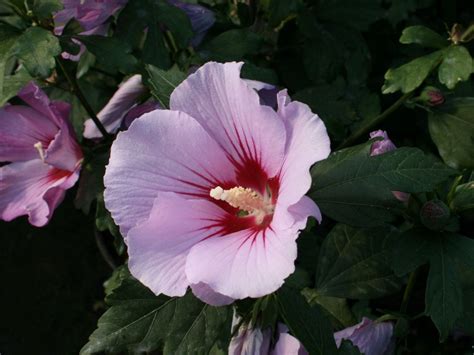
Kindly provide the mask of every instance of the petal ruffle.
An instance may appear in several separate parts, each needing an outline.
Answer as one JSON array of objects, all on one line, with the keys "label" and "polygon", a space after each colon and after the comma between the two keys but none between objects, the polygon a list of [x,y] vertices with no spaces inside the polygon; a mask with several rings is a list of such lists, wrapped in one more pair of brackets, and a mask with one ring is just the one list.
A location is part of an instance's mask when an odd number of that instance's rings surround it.
[{"label": "petal ruffle", "polygon": [[242,169],[256,162],[270,178],[274,176],[280,171],[283,160],[286,135],[285,126],[275,111],[268,107],[260,104],[258,95],[240,76],[241,67],[243,63],[221,63],[209,62],[192,74],[173,91],[170,100],[171,109],[186,112],[197,120],[201,125],[219,144],[236,166]]},{"label": "petal ruffle", "polygon": [[39,159],[23,162],[13,163],[0,168],[0,215],[3,220],[9,221],[19,216],[28,215],[30,224],[39,227],[45,225],[50,219],[54,210],[62,200],[66,189],[72,187],[77,180],[79,175],[78,170],[72,173],[65,171],[61,171],[44,163]]},{"label": "petal ruffle", "polygon": [[215,221],[223,217],[226,212],[212,202],[205,200],[187,200],[174,193],[160,192],[156,198],[149,217],[146,221],[131,229],[128,234],[127,240],[129,256],[129,267],[132,275],[146,285],[157,295],[162,293],[171,296],[184,296],[189,283],[185,273],[186,258],[191,248],[200,241],[218,232],[222,229]]},{"label": "petal ruffle", "polygon": [[285,278],[294,271],[294,261],[296,257],[296,240],[297,233],[292,230],[274,232],[270,227],[263,231],[259,231],[255,235],[251,228],[220,237],[209,238],[195,245],[189,253],[186,264],[186,275],[191,283],[205,283],[216,292],[235,299],[242,299],[248,297],[260,297],[276,291],[283,283]]},{"label": "petal ruffle", "polygon": [[110,161],[104,178],[105,186],[105,203],[124,235],[141,220],[147,219],[155,199],[159,191],[176,192],[188,198],[201,198],[208,199],[210,190],[226,181],[235,181],[235,171],[222,150],[193,118],[181,112],[157,110],[146,114],[134,121],[128,130],[119,134],[112,147]]},{"label": "petal ruffle", "polygon": [[287,94],[286,90],[283,90],[278,93],[278,113],[285,125],[287,133],[285,160],[280,173],[280,186],[278,202],[289,206],[298,202],[302,196],[306,194],[311,185],[310,167],[315,163],[326,158],[330,152],[330,141],[323,121],[315,114],[311,110],[307,105],[296,101],[292,102]]}]

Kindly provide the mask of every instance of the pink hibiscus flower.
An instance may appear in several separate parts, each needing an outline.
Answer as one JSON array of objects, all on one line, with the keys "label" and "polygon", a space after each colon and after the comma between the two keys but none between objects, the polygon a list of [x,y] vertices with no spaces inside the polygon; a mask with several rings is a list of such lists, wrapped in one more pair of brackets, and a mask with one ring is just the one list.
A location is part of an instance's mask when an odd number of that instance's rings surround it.
[{"label": "pink hibiscus flower", "polygon": [[285,89],[277,94],[278,110],[261,104],[257,92],[239,77],[242,63],[221,64],[210,62],[191,75],[175,89],[170,98],[170,110],[157,110],[146,114],[133,122],[128,131],[120,133],[112,147],[110,161],[105,174],[105,203],[126,239],[129,255],[129,267],[133,275],[157,294],[182,297],[190,286],[196,296],[213,305],[232,303],[233,299],[262,296],[277,290],[294,270],[296,254],[296,238],[310,215],[321,221],[321,214],[315,203],[305,195],[311,184],[310,168],[314,163],[327,157],[330,151],[330,142],[323,122],[304,104],[291,101]]},{"label": "pink hibiscus flower", "polygon": [[21,105],[8,105],[0,110],[0,162],[11,162],[0,168],[0,218],[9,221],[19,216],[28,215],[30,223],[35,226],[43,226],[49,221],[54,210],[64,198],[65,190],[73,186],[77,180],[83,155],[75,139],[74,132],[67,119],[70,111],[70,106],[62,101],[51,102],[44,92],[34,83],[30,83],[19,92],[18,96],[29,106]]}]

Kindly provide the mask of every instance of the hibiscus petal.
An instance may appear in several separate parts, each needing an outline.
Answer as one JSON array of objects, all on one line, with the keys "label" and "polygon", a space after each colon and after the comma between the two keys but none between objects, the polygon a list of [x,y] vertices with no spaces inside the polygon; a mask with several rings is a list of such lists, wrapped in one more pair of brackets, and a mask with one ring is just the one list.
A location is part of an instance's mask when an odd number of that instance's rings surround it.
[{"label": "hibiscus petal", "polygon": [[202,301],[213,306],[221,306],[228,305],[234,302],[234,299],[231,298],[218,293],[214,291],[206,284],[202,283],[192,284],[191,287],[194,295]]},{"label": "hibiscus petal", "polygon": [[280,333],[278,340],[274,348],[271,353],[273,355],[306,355],[308,354],[298,339],[289,334],[285,333]]},{"label": "hibiscus petal", "polygon": [[219,144],[238,167],[244,167],[251,162],[257,162],[269,178],[275,176],[281,167],[283,159],[286,136],[286,131],[283,123],[276,113],[269,107],[260,104],[258,94],[248,86],[246,82],[240,78],[240,71],[243,63],[221,63],[209,62],[191,75],[174,90],[170,99],[170,105],[171,109],[183,111],[194,117]]},{"label": "hibiscus petal", "polygon": [[78,171],[71,173],[59,170],[44,163],[39,159],[23,162],[13,163],[0,168],[0,215],[2,220],[9,221],[19,216],[28,215],[30,224],[39,227],[45,225],[50,219],[54,210],[61,201],[64,195],[66,189],[70,188],[78,179]]},{"label": "hibiscus petal", "polygon": [[104,178],[105,186],[105,199],[106,205],[124,235],[141,220],[148,218],[154,200],[159,191],[177,192],[188,198],[209,198],[209,190],[235,178],[234,169],[221,149],[193,118],[183,113],[174,111],[157,110],[146,114],[134,121],[128,130],[119,134],[112,147],[110,161]]},{"label": "hibiscus petal", "polygon": [[159,192],[155,200],[149,218],[144,222],[129,231],[127,240],[129,256],[129,267],[132,274],[139,280],[146,285],[157,295],[163,293],[169,296],[183,296],[186,292],[189,282],[186,277],[185,270],[186,257],[192,246],[209,236],[219,232],[223,228],[215,223],[227,213],[211,201],[203,200],[187,200],[175,193]]},{"label": "hibiscus petal", "polygon": [[[122,120],[129,110],[136,106],[138,98],[147,91],[146,87],[142,84],[142,75],[137,74],[124,81],[108,102],[97,115],[99,119],[109,133],[115,133],[120,127]],[[84,125],[84,137],[90,139],[102,138],[102,134],[92,120],[93,119],[87,119]]]},{"label": "hibiscus petal", "polygon": [[39,158],[39,151],[33,146],[37,143],[40,142],[46,146],[55,135],[58,130],[57,126],[47,117],[28,107],[24,106],[11,105],[0,109],[0,123],[1,127],[0,134],[0,161],[22,161]]},{"label": "hibiscus petal", "polygon": [[77,167],[78,163],[83,157],[82,152],[77,142],[72,129],[67,121],[65,121],[56,135],[48,147],[45,154],[45,162],[59,169],[63,170],[74,171]]},{"label": "hibiscus petal", "polygon": [[369,319],[364,317],[361,322],[353,326],[334,333],[334,337],[337,345],[339,347],[343,339],[348,339],[361,350],[360,351],[366,355],[377,355],[384,354],[390,347],[392,341],[393,329],[393,324],[389,322],[379,322],[377,323]]},{"label": "hibiscus petal", "polygon": [[226,296],[236,299],[240,299],[248,297],[260,297],[275,291],[283,284],[285,278],[294,271],[294,261],[296,257],[296,244],[295,240],[297,233],[292,230],[280,231],[276,232],[268,227],[265,231],[261,231],[256,234],[250,229],[244,230],[221,237],[214,237],[204,240],[193,247],[188,256],[186,264],[186,275],[191,283],[204,282],[215,291]]},{"label": "hibiscus petal", "polygon": [[285,125],[288,135],[286,142],[286,152],[285,161],[281,170],[280,177],[280,185],[278,203],[289,206],[298,202],[301,198],[309,190],[311,183],[310,167],[315,163],[326,158],[330,152],[330,141],[324,123],[316,114],[312,113],[309,107],[305,104],[296,101],[292,102],[285,89],[278,93],[278,113]]}]

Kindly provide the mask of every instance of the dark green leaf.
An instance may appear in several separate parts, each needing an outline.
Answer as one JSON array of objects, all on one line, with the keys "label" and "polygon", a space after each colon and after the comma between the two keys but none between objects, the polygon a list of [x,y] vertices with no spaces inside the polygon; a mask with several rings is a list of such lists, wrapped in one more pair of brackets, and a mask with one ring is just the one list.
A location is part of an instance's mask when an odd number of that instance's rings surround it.
[{"label": "dark green leaf", "polygon": [[419,266],[427,263],[434,252],[433,245],[435,241],[432,236],[434,233],[423,228],[416,228],[406,231],[393,240],[393,249],[391,259],[391,266],[397,276],[402,276],[415,270]]},{"label": "dark green leaf", "polygon": [[319,2],[319,6],[317,10],[318,17],[324,20],[342,24],[353,27],[359,30],[367,30],[371,24],[379,19],[383,15],[383,10],[380,5],[379,2],[371,0],[354,0],[350,1],[338,0],[323,0]]},{"label": "dark green leaf", "polygon": [[295,16],[302,6],[302,2],[299,0],[294,1],[280,0],[271,0],[268,11],[269,15],[269,22],[272,27],[277,27],[283,22]]},{"label": "dark green leaf", "polygon": [[337,351],[330,323],[326,318],[318,305],[310,306],[302,295],[296,290],[284,287],[277,292],[277,298],[281,314],[286,324],[290,330],[303,345],[310,354],[331,355],[336,354]]},{"label": "dark green leaf", "polygon": [[54,12],[56,12],[62,9],[63,8],[63,4],[61,0],[34,0],[33,7],[32,5],[32,10],[33,14],[37,16],[38,18],[43,19],[51,18]]},{"label": "dark green leaf", "polygon": [[311,305],[317,304],[321,306],[323,310],[327,312],[328,316],[332,317],[336,322],[338,328],[343,328],[348,327],[357,322],[350,310],[346,299],[321,295],[317,290],[313,289],[305,289],[301,292],[306,298]]},{"label": "dark green leaf", "polygon": [[394,26],[400,22],[408,17],[410,13],[415,11],[418,9],[422,9],[431,6],[434,0],[391,0],[391,5],[387,12],[387,18],[392,24]]},{"label": "dark green leaf", "polygon": [[263,38],[257,34],[247,29],[234,29],[222,33],[214,38],[205,45],[203,49],[203,54],[210,59],[221,61],[241,60],[246,56],[256,54],[260,50],[263,43]]},{"label": "dark green leaf", "polygon": [[150,86],[152,95],[158,100],[163,107],[169,107],[169,100],[170,96],[173,91],[186,77],[185,73],[181,72],[176,66],[172,67],[171,69],[166,71],[155,67],[151,65],[147,65],[146,69],[149,76],[147,83]]},{"label": "dark green leaf", "polygon": [[452,200],[450,206],[454,211],[459,212],[466,211],[464,210],[474,209],[474,181],[470,181],[470,182],[457,186]]},{"label": "dark green leaf", "polygon": [[343,339],[338,349],[338,354],[341,355],[361,355],[363,354],[359,351],[358,347],[354,346],[350,340],[344,339]]},{"label": "dark green leaf", "polygon": [[159,24],[163,24],[172,34],[176,44],[180,48],[187,48],[193,36],[193,31],[188,16],[181,9],[169,4],[165,1],[151,1],[154,15]]},{"label": "dark green leaf", "polygon": [[15,49],[15,53],[33,77],[47,78],[51,75],[52,71],[55,67],[55,56],[61,53],[61,47],[58,38],[48,31],[38,27],[32,27],[27,29],[18,40]]},{"label": "dark green leaf", "polygon": [[431,137],[438,148],[439,154],[448,165],[455,168],[474,168],[474,98],[471,97],[467,98],[458,98],[451,100],[429,114],[429,129]]},{"label": "dark green leaf", "polygon": [[214,345],[220,342],[228,342],[231,333],[230,324],[232,311],[230,307],[213,307],[199,301],[190,293],[180,298],[169,298],[162,296],[158,297],[137,281],[129,277],[118,281],[120,285],[111,288],[107,300],[111,306],[98,321],[98,328],[91,336],[89,342],[81,349],[81,354],[94,354],[102,352],[111,353],[145,353],[163,349],[163,354],[207,354]]},{"label": "dark green leaf", "polygon": [[455,321],[459,318],[462,313],[462,291],[458,271],[456,267],[455,261],[448,251],[447,246],[449,236],[438,235],[434,241],[436,249],[430,260],[430,270],[428,278],[425,296],[426,312],[432,319],[440,334],[440,341],[444,341],[448,336],[452,330]]},{"label": "dark green leaf", "polygon": [[400,42],[404,44],[418,44],[422,46],[440,49],[445,47],[449,44],[448,40],[432,30],[424,26],[419,25],[415,26],[408,27],[404,29],[400,38]]},{"label": "dark green leaf", "polygon": [[361,226],[373,226],[392,220],[396,214],[400,212],[401,205],[393,196],[392,191],[400,191],[412,193],[417,192],[429,191],[455,173],[455,171],[446,166],[433,157],[425,155],[422,151],[416,148],[400,148],[382,155],[369,157],[372,142],[365,144],[335,152],[325,160],[316,164],[312,169],[313,185],[310,195],[316,202],[324,214],[338,221],[349,224]]},{"label": "dark green leaf", "polygon": [[81,41],[87,48],[90,52],[96,56],[98,62],[111,71],[119,71],[125,74],[131,73],[135,71],[138,63],[136,58],[131,54],[131,47],[125,42],[113,37],[108,37],[93,35],[88,36],[75,36],[75,38]]},{"label": "dark green leaf", "polygon": [[[22,88],[29,82],[33,79],[25,68],[20,68],[15,74],[11,75],[5,76],[3,80],[3,87],[0,86],[0,106],[2,106],[11,98],[17,95],[21,88]],[[1,70],[1,63],[0,65],[0,72]]]},{"label": "dark green leaf", "polygon": [[333,228],[324,241],[320,253],[316,279],[316,288],[318,293],[327,296],[364,299],[376,298],[397,291],[401,283],[391,269],[389,263],[389,258],[391,251],[391,239],[397,234],[391,227],[379,227],[368,229],[356,229],[339,223]]},{"label": "dark green leaf", "polygon": [[452,46],[444,50],[443,59],[438,72],[439,81],[444,84],[450,89],[454,88],[458,82],[468,80],[471,74],[473,60],[468,50],[462,46]]},{"label": "dark green leaf", "polygon": [[385,82],[382,88],[382,92],[385,94],[392,93],[400,90],[404,93],[411,92],[420,86],[429,74],[441,61],[443,57],[443,51],[439,50],[428,55],[417,58],[397,68],[388,70],[385,75]]}]

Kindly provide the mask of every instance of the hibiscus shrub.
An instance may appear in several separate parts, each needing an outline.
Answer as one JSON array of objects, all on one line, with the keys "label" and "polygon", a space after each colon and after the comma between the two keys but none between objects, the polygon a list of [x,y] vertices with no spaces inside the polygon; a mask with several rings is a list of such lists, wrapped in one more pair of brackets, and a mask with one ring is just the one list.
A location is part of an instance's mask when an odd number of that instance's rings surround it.
[{"label": "hibiscus shrub", "polygon": [[2,276],[0,354],[323,354],[469,354],[474,343],[474,102],[473,61],[474,9],[470,0],[264,0],[4,0],[0,2],[0,213]]}]

